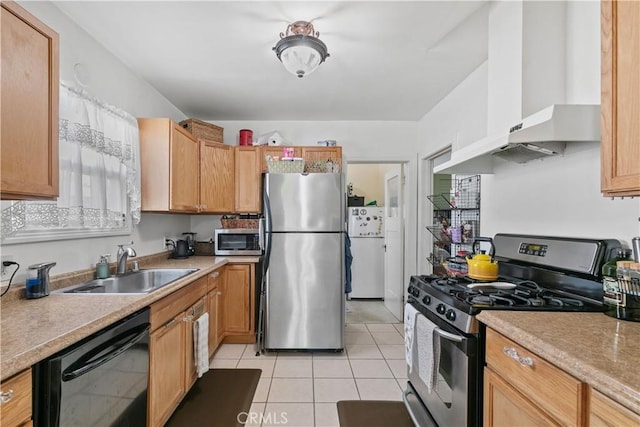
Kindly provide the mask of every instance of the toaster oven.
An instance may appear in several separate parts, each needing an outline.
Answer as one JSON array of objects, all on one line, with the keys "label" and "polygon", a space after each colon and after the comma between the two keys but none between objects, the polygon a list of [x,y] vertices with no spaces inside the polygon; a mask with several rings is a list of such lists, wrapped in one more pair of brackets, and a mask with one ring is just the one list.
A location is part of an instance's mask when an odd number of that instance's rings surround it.
[{"label": "toaster oven", "polygon": [[264,247],[264,240],[262,228],[257,229],[215,229],[215,247],[214,249],[215,255],[224,255],[228,256],[239,255],[262,255]]}]

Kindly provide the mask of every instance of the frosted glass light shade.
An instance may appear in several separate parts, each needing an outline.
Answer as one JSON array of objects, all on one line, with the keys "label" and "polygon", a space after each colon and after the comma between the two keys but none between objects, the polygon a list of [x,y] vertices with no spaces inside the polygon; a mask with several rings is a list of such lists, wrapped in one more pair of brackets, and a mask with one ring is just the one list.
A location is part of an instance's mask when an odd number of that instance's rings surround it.
[{"label": "frosted glass light shade", "polygon": [[325,44],[316,37],[304,35],[292,35],[284,37],[280,40],[273,49],[280,60],[288,71],[301,78],[315,71],[318,67],[329,55]]}]

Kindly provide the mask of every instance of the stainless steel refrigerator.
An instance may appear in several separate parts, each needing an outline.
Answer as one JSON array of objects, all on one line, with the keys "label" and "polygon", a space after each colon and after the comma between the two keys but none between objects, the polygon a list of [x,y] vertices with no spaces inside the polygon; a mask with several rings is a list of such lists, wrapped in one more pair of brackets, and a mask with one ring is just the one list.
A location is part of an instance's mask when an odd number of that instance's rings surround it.
[{"label": "stainless steel refrigerator", "polygon": [[266,248],[263,297],[264,317],[264,348],[268,350],[342,350],[344,346],[345,300],[345,191],[343,174],[325,173],[299,174],[295,173],[265,174],[264,185],[264,204]]}]

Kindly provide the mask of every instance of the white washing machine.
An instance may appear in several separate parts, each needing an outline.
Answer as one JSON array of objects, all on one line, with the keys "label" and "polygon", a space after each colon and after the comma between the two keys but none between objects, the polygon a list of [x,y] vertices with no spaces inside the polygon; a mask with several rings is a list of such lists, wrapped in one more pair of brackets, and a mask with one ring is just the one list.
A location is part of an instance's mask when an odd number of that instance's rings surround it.
[{"label": "white washing machine", "polygon": [[352,298],[384,299],[384,207],[363,206],[357,207],[348,207],[349,217],[348,232],[351,242],[351,253],[353,257],[351,269],[352,279],[351,284],[352,292],[348,295]]}]

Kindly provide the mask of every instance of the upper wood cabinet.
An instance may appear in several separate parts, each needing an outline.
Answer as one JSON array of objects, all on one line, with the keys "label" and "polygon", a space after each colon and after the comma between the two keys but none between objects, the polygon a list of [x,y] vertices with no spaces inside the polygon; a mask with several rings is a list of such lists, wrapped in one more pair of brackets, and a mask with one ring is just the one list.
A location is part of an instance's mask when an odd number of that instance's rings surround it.
[{"label": "upper wood cabinet", "polygon": [[204,213],[228,213],[234,211],[234,157],[235,159],[234,147],[213,141],[200,140],[200,197],[199,212]]},{"label": "upper wood cabinet", "polygon": [[301,151],[301,156],[306,162],[321,161],[325,161],[329,160],[337,162],[342,162],[342,147],[338,146],[327,147],[323,146],[317,147],[308,146],[304,146],[300,147]]},{"label": "upper wood cabinet", "polygon": [[138,118],[140,136],[142,197],[141,206],[141,211],[160,212],[198,212],[199,202],[199,143],[192,135],[178,124],[167,118]]},{"label": "upper wood cabinet", "polygon": [[602,47],[601,70],[602,111],[601,130],[602,135],[601,154],[601,190],[605,196],[621,196],[640,195],[640,27],[640,1],[601,1],[601,39]]},{"label": "upper wood cabinet", "polygon": [[262,185],[261,181],[262,177],[261,172],[262,158],[260,147],[240,146],[236,146],[235,151],[235,211],[242,213],[259,213],[262,209],[262,196],[261,191]]},{"label": "upper wood cabinet", "polygon": [[0,195],[2,199],[55,199],[59,193],[58,171],[59,167],[58,148],[59,39],[58,34],[14,2],[2,2],[0,9],[1,68],[0,73],[0,118],[1,176]]}]

